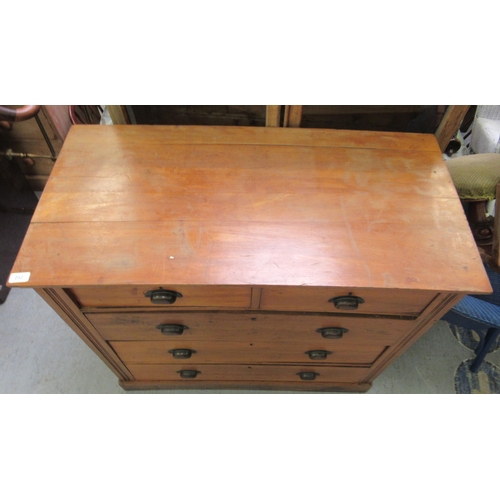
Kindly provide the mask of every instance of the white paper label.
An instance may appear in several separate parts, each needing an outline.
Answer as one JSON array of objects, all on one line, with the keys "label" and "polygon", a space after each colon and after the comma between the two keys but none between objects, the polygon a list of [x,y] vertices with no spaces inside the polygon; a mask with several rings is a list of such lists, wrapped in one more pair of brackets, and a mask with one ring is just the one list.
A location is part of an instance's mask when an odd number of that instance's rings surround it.
[{"label": "white paper label", "polygon": [[19,273],[12,273],[9,278],[9,283],[21,283],[28,282],[30,278],[30,272],[23,272]]}]

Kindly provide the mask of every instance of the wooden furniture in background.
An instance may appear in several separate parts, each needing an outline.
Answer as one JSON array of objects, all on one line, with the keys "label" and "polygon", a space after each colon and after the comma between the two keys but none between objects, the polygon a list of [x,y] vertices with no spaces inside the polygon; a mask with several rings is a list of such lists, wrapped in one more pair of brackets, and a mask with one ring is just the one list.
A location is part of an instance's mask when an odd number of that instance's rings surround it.
[{"label": "wooden furniture in background", "polygon": [[270,105],[266,106],[266,126],[277,127],[281,126],[280,125],[280,120],[281,106],[279,105]]},{"label": "wooden furniture in background", "polygon": [[[0,127],[0,152],[11,150],[15,153],[37,155],[30,161],[24,161],[19,156],[13,159],[25,176],[31,188],[35,191],[43,190],[54,165],[54,161],[49,158],[52,154],[36,120],[32,118],[24,121],[16,121],[7,129]],[[68,112],[68,106],[41,106],[37,116],[56,154],[59,153],[70,126]],[[21,106],[12,106],[13,110]]]},{"label": "wooden furniture in background", "polygon": [[470,106],[468,105],[453,105],[448,107],[442,120],[435,133],[441,152],[444,152],[450,141],[456,134]]},{"label": "wooden furniture in background", "polygon": [[286,105],[285,108],[283,127],[300,127],[302,118],[302,105]]},{"label": "wooden furniture in background", "polygon": [[434,135],[263,127],[115,126],[72,126],[11,273],[11,286],[33,287],[117,375],[123,388],[261,388],[269,390],[366,391],[375,377],[467,293],[491,293],[490,285]]},{"label": "wooden furniture in background", "polygon": [[130,119],[125,108],[125,106],[121,105],[108,105],[107,108],[112,121],[114,125],[119,125],[130,124]]},{"label": "wooden furniture in background", "polygon": [[496,187],[496,200],[498,200],[495,204],[495,211],[493,223],[493,237],[491,253],[488,262],[495,272],[500,273],[500,182]]},{"label": "wooden furniture in background", "polygon": [[[274,106],[240,105],[215,106],[211,105],[137,106],[121,106],[130,113],[130,123],[148,125],[186,125],[243,126],[282,126],[284,121],[287,126],[299,126],[303,128],[315,128],[430,133],[434,133],[440,122],[446,106],[430,106],[414,105],[408,106],[328,105]],[[288,119],[284,120],[286,107],[288,111]]]},{"label": "wooden furniture in background", "polygon": [[103,111],[102,107],[98,105],[69,105],[68,108],[70,120],[72,125],[79,124],[77,125],[88,124],[100,124]]},{"label": "wooden furniture in background", "polygon": [[470,228],[484,260],[490,261],[494,231],[494,217],[487,214],[487,206],[489,202],[495,200],[497,195],[497,187],[500,181],[500,155],[495,153],[485,153],[481,154],[474,154],[448,159],[446,163],[459,197],[465,205]]}]

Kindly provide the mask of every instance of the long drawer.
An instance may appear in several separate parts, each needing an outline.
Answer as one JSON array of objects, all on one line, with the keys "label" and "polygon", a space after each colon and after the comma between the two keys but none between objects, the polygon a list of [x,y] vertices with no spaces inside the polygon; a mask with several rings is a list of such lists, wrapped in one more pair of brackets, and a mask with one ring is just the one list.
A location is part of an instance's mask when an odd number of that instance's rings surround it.
[{"label": "long drawer", "polygon": [[346,364],[357,365],[370,365],[380,356],[387,346],[373,346],[359,345],[354,347],[343,344],[338,344],[333,347],[328,341],[323,339],[307,343],[284,343],[259,341],[251,342],[211,342],[180,340],[174,343],[159,341],[132,342],[116,341],[110,342],[111,346],[125,364],[161,364],[166,363],[181,364],[190,359],[197,363],[247,363],[251,364],[282,363]]},{"label": "long drawer", "polygon": [[279,366],[265,365],[210,365],[186,364],[172,365],[159,364],[153,365],[132,364],[127,367],[138,381],[184,381],[188,387],[191,381],[200,381],[271,382],[298,382],[297,389],[302,383],[306,387],[314,382],[340,384],[362,382],[367,373],[368,369],[359,367],[336,367],[301,365],[283,365]]},{"label": "long drawer", "polygon": [[414,321],[349,316],[310,314],[275,314],[256,312],[250,313],[232,312],[182,311],[160,311],[132,313],[90,313],[86,315],[105,340],[139,341],[152,340],[177,341],[181,338],[191,341],[249,341],[253,340],[308,342],[319,341],[325,338],[331,346],[339,343],[353,345],[361,343],[368,345],[390,344],[398,340],[413,327]]},{"label": "long drawer", "polygon": [[[69,294],[76,300],[81,307],[196,307],[216,307],[249,309],[251,302],[251,287],[237,286],[214,286],[202,285],[198,286],[152,285],[146,286],[93,286],[68,289]],[[168,300],[174,300],[170,304]]]},{"label": "long drawer", "polygon": [[324,312],[339,312],[351,314],[378,314],[418,316],[435,297],[436,293],[427,291],[415,290],[365,289],[334,288],[326,287],[307,287],[263,287],[259,308],[264,310]]}]

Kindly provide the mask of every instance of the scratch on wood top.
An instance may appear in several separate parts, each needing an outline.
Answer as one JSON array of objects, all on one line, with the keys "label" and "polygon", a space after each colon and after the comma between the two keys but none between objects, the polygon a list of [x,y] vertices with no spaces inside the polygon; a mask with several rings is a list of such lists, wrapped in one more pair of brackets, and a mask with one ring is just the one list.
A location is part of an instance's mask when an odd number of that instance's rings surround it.
[{"label": "scratch on wood top", "polygon": [[356,253],[362,262],[365,269],[369,278],[370,286],[372,286],[373,282],[372,275],[370,269],[359,248],[355,240],[351,226],[347,218],[347,213],[346,215],[344,204],[341,198],[340,203],[343,220],[346,226],[349,236],[349,238]]}]

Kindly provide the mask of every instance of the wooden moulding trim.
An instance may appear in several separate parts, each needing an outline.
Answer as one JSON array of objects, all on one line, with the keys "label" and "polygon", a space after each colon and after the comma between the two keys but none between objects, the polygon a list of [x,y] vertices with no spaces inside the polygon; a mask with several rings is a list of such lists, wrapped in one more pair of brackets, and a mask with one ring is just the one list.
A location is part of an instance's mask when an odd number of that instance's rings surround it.
[{"label": "wooden moulding trim", "polygon": [[388,320],[413,321],[418,318],[416,316],[383,314],[365,314],[343,313],[328,311],[298,311],[290,310],[286,311],[280,310],[271,310],[259,309],[261,310],[231,308],[209,307],[161,307],[163,306],[153,307],[85,307],[80,311],[84,314],[105,313],[147,313],[214,313],[235,314],[239,315],[244,314],[258,314],[288,316],[322,316],[334,318],[338,317],[351,318],[366,318]]},{"label": "wooden moulding trim", "polygon": [[315,392],[349,392],[356,393],[368,391],[371,387],[371,383],[349,384],[337,383],[326,383],[322,384],[314,383],[308,383],[298,384],[295,382],[231,382],[215,381],[211,382],[191,380],[182,382],[162,381],[132,381],[120,380],[120,386],[126,390],[179,390],[183,391],[196,390],[251,390],[274,391]]},{"label": "wooden moulding trim", "polygon": [[401,341],[390,348],[373,364],[364,381],[365,382],[371,382],[397,357],[405,351],[417,340],[435,323],[440,320],[443,315],[465,296],[464,294],[439,294],[420,317],[415,322],[415,326]]},{"label": "wooden moulding trim", "polygon": [[46,288],[42,289],[36,289],[40,296],[60,314],[63,319],[79,336],[106,364],[121,380],[135,380],[132,375],[121,362],[114,352],[100,336],[98,332],[78,309],[75,305],[62,289],[55,289]]}]

